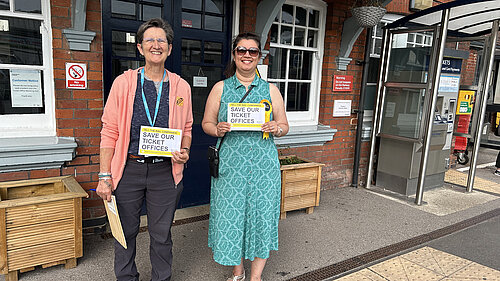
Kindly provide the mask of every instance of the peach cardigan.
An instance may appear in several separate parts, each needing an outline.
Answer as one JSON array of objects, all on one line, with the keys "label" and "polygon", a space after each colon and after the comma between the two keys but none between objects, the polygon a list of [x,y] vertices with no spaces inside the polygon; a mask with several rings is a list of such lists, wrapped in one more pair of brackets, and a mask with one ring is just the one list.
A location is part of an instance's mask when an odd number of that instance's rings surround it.
[{"label": "peach cardigan", "polygon": [[[137,76],[141,68],[133,70],[129,70],[117,77],[114,81],[105,106],[102,118],[102,126],[100,148],[114,148],[114,153],[111,163],[111,171],[113,179],[113,183],[116,188],[122,176],[127,159],[128,150],[130,139],[130,132],[134,101],[137,85]],[[178,75],[167,71],[170,86],[169,91],[169,128],[181,129],[184,136],[191,137],[193,120],[191,98],[191,89],[188,83]],[[172,172],[175,184],[177,184],[182,180],[184,165],[172,162]]]}]

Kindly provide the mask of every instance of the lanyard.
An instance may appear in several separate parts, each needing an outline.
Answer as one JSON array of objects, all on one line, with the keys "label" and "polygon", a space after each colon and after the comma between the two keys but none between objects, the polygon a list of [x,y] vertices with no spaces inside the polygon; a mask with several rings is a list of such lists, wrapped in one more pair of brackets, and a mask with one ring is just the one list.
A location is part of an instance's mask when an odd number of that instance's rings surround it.
[{"label": "lanyard", "polygon": [[144,90],[144,68],[142,68],[141,73],[141,84],[142,98],[147,117],[152,128],[153,127],[155,123],[159,109],[159,108],[162,92],[163,81],[164,81],[166,74],[166,70],[164,70],[164,74],[159,87],[157,97],[155,111],[154,119],[152,121],[151,118],[150,111],[145,97]]}]

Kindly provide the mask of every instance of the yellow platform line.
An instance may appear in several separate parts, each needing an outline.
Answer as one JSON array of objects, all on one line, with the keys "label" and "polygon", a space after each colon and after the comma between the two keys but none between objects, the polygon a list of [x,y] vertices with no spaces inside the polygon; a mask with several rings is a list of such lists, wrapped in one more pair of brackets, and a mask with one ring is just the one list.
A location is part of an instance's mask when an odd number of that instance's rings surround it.
[{"label": "yellow platform line", "polygon": [[[494,193],[500,195],[500,184],[495,182],[480,178],[476,175],[474,182],[473,189],[490,192],[490,193]],[[445,174],[445,182],[465,187],[467,186],[467,181],[468,173],[463,173],[453,169],[449,169]]]},{"label": "yellow platform line", "polygon": [[378,280],[382,281],[427,280],[425,281],[438,280],[500,280],[500,271],[487,267],[466,259],[429,247],[424,247],[403,255],[384,261],[335,280],[344,281],[367,281]]}]

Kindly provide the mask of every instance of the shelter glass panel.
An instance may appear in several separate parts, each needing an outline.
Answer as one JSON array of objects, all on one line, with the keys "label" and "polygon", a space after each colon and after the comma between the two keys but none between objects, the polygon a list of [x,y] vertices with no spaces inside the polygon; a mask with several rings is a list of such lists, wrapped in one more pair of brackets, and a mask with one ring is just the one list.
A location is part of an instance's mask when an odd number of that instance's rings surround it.
[{"label": "shelter glass panel", "polygon": [[382,119],[381,132],[391,135],[417,139],[419,137],[425,91],[424,89],[396,88],[386,88],[386,96],[383,107],[383,114]]}]

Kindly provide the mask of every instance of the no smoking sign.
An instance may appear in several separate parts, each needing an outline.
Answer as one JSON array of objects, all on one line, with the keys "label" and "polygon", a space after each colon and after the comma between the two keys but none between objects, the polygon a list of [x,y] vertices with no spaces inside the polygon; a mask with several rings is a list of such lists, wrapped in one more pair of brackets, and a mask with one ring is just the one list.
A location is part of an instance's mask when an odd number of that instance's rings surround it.
[{"label": "no smoking sign", "polygon": [[76,63],[66,63],[66,88],[73,89],[86,89],[87,87],[87,66],[86,64]]}]

